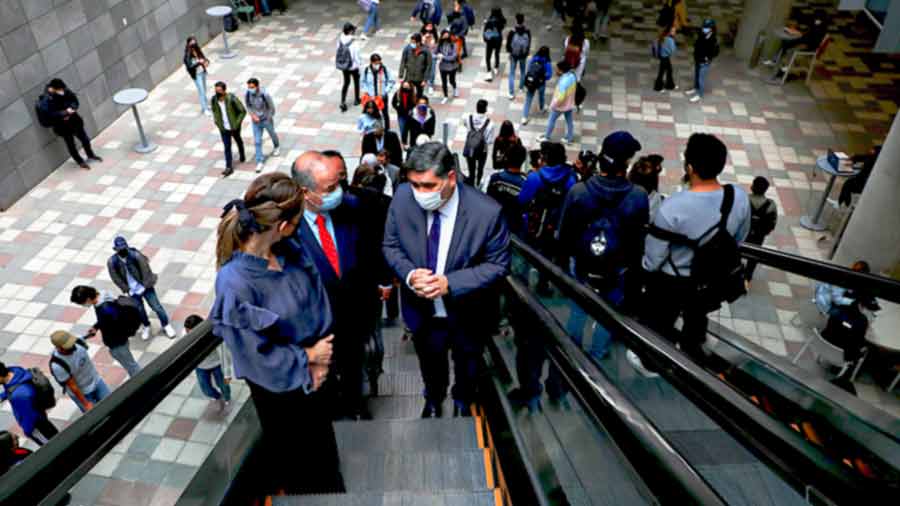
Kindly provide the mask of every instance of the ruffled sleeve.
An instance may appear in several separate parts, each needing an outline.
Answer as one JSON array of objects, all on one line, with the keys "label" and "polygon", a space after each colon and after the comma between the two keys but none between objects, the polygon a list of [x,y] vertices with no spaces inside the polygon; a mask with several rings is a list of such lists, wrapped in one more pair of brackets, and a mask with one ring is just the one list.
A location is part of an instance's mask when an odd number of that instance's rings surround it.
[{"label": "ruffled sleeve", "polygon": [[215,303],[212,312],[212,317],[216,323],[238,329],[246,329],[260,332],[274,325],[280,319],[277,314],[269,310],[239,299],[234,292],[226,292],[216,297]]}]

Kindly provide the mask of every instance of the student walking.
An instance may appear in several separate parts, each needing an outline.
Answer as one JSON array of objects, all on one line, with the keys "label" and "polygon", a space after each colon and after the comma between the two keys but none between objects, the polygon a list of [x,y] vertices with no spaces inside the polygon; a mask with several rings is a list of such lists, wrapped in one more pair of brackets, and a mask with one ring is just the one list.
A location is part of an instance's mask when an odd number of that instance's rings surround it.
[{"label": "student walking", "polygon": [[207,115],[211,114],[207,99],[207,78],[209,62],[198,43],[196,37],[190,36],[187,40],[183,60],[184,65],[189,75],[194,82],[198,92],[201,109],[201,113]]},{"label": "student walking", "polygon": [[481,98],[476,105],[476,114],[470,114],[463,119],[463,125],[467,130],[466,142],[464,146],[463,153],[467,163],[468,173],[467,183],[476,187],[480,187],[489,147],[494,142],[495,130],[493,123],[487,115],[488,102]]},{"label": "student walking", "polygon": [[419,33],[413,33],[410,38],[410,43],[403,51],[398,75],[400,79],[411,82],[416,88],[417,96],[419,97],[423,96],[429,69],[432,64],[432,54],[422,46],[422,35]]},{"label": "student walking", "polygon": [[567,61],[564,60],[557,63],[557,67],[556,71],[559,78],[556,91],[550,105],[550,114],[546,131],[544,135],[539,138],[539,141],[545,141],[550,140],[553,131],[557,120],[560,116],[564,116],[566,123],[566,134],[562,142],[567,145],[572,143],[574,138],[574,130],[573,111],[575,108],[575,97],[577,85],[577,78],[572,69]]},{"label": "student walking", "polygon": [[148,316],[144,307],[144,300],[154,310],[167,337],[172,338],[176,337],[176,333],[170,324],[168,316],[157,295],[155,288],[158,276],[152,271],[148,259],[139,250],[130,247],[124,237],[118,235],[114,240],[113,248],[116,252],[106,261],[109,275],[114,284],[125,294],[133,298],[139,311],[143,328],[141,338],[146,341],[150,338],[151,326]]},{"label": "student walking", "polygon": [[[759,246],[763,244],[765,239],[776,227],[778,216],[777,204],[765,195],[770,186],[770,182],[764,177],[758,176],[752,181],[750,199],[751,212],[750,221],[751,219],[750,231],[744,242]],[[745,270],[747,290],[749,290],[757,264],[756,260],[747,260]]]},{"label": "student walking", "polygon": [[522,238],[524,229],[523,214],[523,207],[519,202],[518,197],[526,180],[526,176],[522,172],[522,167],[527,157],[527,149],[520,143],[510,145],[506,153],[502,170],[495,165],[496,170],[491,176],[488,183],[486,193],[500,204],[510,233]]},{"label": "student walking", "polygon": [[659,59],[659,68],[657,77],[654,86],[654,90],[663,93],[666,91],[677,89],[673,77],[673,69],[671,59],[674,55],[676,51],[676,43],[674,38],[676,30],[674,25],[662,31],[654,43],[653,48],[654,55]]},{"label": "student walking", "polygon": [[370,57],[370,64],[363,69],[362,74],[362,88],[363,92],[362,101],[364,104],[371,100],[374,100],[379,111],[381,111],[384,122],[384,128],[390,131],[389,96],[395,85],[388,69],[383,65],[381,56],[377,53],[373,53]]},{"label": "student walking", "polygon": [[537,94],[539,98],[540,113],[545,112],[545,97],[546,83],[552,79],[553,75],[553,67],[550,60],[550,51],[548,46],[542,46],[538,51],[531,59],[529,63],[523,80],[526,91],[525,103],[523,108],[522,125],[528,125],[530,110],[535,95]]},{"label": "student walking", "polygon": [[702,26],[700,35],[695,42],[694,51],[695,70],[694,75],[694,88],[685,92],[688,95],[695,95],[689,100],[692,102],[698,102],[704,97],[706,80],[712,60],[717,57],[719,53],[719,46],[716,35],[716,29],[715,22],[711,19],[706,19]]},{"label": "student walking", "polygon": [[[493,8],[484,23],[483,30],[483,39],[487,47],[485,60],[487,69],[487,76],[485,80],[489,82],[493,80],[493,77],[499,73],[499,59],[503,41],[502,34],[505,28],[507,21],[502,12],[502,8]],[[493,68],[491,64],[492,56],[494,61]]]},{"label": "student walking", "polygon": [[363,0],[364,3],[368,5],[367,17],[364,25],[363,32],[361,35],[361,40],[367,40],[367,36],[370,32],[374,36],[379,28],[379,12],[380,0]]},{"label": "student walking", "polygon": [[241,136],[241,126],[246,114],[246,109],[239,99],[233,93],[227,92],[227,85],[222,81],[215,83],[215,94],[211,101],[214,122],[218,129],[224,146],[225,162],[226,167],[222,174],[224,178],[234,173],[233,165],[232,138],[237,145],[239,153],[239,162],[243,164],[246,160],[244,146]]},{"label": "student walking", "polygon": [[7,367],[4,362],[0,362],[0,383],[3,387],[0,397],[0,402],[9,400],[15,420],[19,425],[26,436],[39,446],[46,444],[59,431],[48,418],[46,411],[55,406],[55,401],[53,388],[49,381],[38,368],[28,369],[16,366]]},{"label": "student walking", "polygon": [[466,24],[466,27],[461,37],[462,37],[463,50],[462,57],[463,59],[468,57],[468,49],[466,39],[469,29],[476,25],[476,14],[474,9],[467,0],[456,0],[454,7],[454,11],[460,14],[464,19]]},{"label": "student walking", "polygon": [[425,134],[429,139],[434,137],[436,126],[436,117],[433,109],[429,104],[429,99],[425,96],[420,96],[417,101],[417,104],[410,115],[410,119],[407,123],[408,132],[413,142],[418,142],[420,135]]},{"label": "student walking", "polygon": [[441,32],[438,48],[439,66],[441,77],[443,95],[442,104],[446,104],[449,100],[448,89],[447,85],[449,81],[453,88],[453,97],[458,97],[458,91],[456,81],[456,74],[459,67],[459,56],[456,45],[452,40],[449,30],[446,29]]},{"label": "student walking", "polygon": [[87,338],[93,338],[99,331],[103,342],[107,347],[110,354],[127,372],[130,378],[136,375],[141,368],[131,352],[128,340],[135,334],[141,325],[141,317],[138,305],[132,297],[122,295],[117,298],[106,292],[100,293],[94,287],[80,285],[73,288],[70,299],[75,304],[85,307],[93,307],[98,321],[88,331]]},{"label": "student walking", "polygon": [[432,22],[435,26],[439,25],[442,15],[442,5],[441,0],[418,0],[411,14],[410,21],[413,22],[419,21],[418,22],[424,23]]},{"label": "student walking", "polygon": [[405,151],[407,145],[414,141],[413,137],[410,141],[408,123],[410,120],[410,115],[414,108],[417,102],[416,88],[408,81],[403,81],[398,89],[395,93],[392,100],[392,107],[395,109],[399,126],[400,139],[402,147]]},{"label": "student walking", "polygon": [[384,128],[380,118],[381,116],[374,101],[368,101],[365,105],[357,121],[357,131],[365,136],[380,128]]},{"label": "student walking", "polygon": [[54,133],[63,138],[70,155],[80,168],[89,170],[89,166],[79,153],[75,143],[76,138],[80,141],[84,149],[88,161],[103,162],[102,158],[96,155],[92,148],[90,139],[85,130],[83,120],[78,113],[79,103],[77,96],[66,85],[61,79],[54,78],[47,85],[46,92],[39,97],[36,107],[37,116],[41,126],[53,129]]},{"label": "student walking", "polygon": [[[209,398],[215,401],[220,411],[224,410],[227,404],[231,402],[231,390],[230,383],[233,375],[231,355],[224,344],[220,345],[208,355],[204,359],[197,367],[195,371],[201,391]],[[185,336],[204,321],[200,315],[192,314],[186,318],[183,325]]]},{"label": "student walking", "polygon": [[360,59],[358,45],[354,45],[355,39],[354,35],[356,27],[350,23],[345,23],[341,34],[337,42],[335,61],[336,68],[342,72],[343,80],[340,109],[344,113],[348,108],[346,104],[346,95],[352,78],[354,86],[354,106],[360,105],[360,74],[359,70],[360,64]]},{"label": "student walking", "polygon": [[258,78],[250,78],[247,82],[247,91],[245,97],[245,102],[252,121],[251,125],[253,130],[255,149],[256,173],[260,173],[264,166],[265,159],[262,148],[263,136],[263,131],[267,131],[274,146],[271,156],[280,156],[280,143],[274,127],[275,105],[269,93],[261,88]]},{"label": "student walking", "polygon": [[578,82],[582,81],[583,75],[590,50],[590,42],[585,36],[582,26],[575,22],[572,26],[571,35],[564,40],[564,59],[570,66],[574,72]]},{"label": "student walking", "polygon": [[85,412],[110,394],[110,390],[96,369],[88,353],[88,346],[85,341],[66,331],[59,330],[52,333],[50,338],[54,348],[50,360],[50,371],[53,377],[81,411]]},{"label": "student walking", "polygon": [[520,79],[518,89],[524,89],[525,85],[526,64],[527,58],[530,53],[532,37],[529,29],[524,24],[525,19],[522,13],[515,14],[516,24],[515,28],[509,32],[506,41],[507,53],[508,51],[510,59],[509,72],[509,99],[513,100],[515,97],[516,88],[514,88],[515,76],[517,66],[519,69]]},{"label": "student walking", "polygon": [[431,97],[434,92],[435,82],[437,73],[438,51],[438,43],[439,35],[433,23],[426,23],[421,29],[422,44],[423,48],[430,53],[431,59],[426,74],[426,79],[428,87],[425,94]]}]

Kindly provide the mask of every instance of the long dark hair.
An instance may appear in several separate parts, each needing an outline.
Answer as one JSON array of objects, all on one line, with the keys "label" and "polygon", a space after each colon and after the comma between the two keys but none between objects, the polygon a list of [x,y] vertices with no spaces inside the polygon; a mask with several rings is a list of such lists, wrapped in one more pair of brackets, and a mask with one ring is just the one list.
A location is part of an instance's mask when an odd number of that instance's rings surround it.
[{"label": "long dark hair", "polygon": [[585,35],[583,27],[578,23],[573,23],[571,30],[571,34],[569,38],[569,44],[579,48],[583,48],[584,43],[585,39]]},{"label": "long dark hair", "polygon": [[[448,29],[444,29],[440,32],[440,36],[438,39],[438,50],[442,50],[443,46],[447,44],[454,45],[455,46],[452,37],[452,35]],[[444,37],[445,33],[447,36],[446,40]]]},{"label": "long dark hair", "polygon": [[[185,54],[189,56],[193,56],[200,59],[206,59],[206,58],[199,44],[199,42],[195,36],[192,35],[187,38],[185,48]],[[192,39],[197,45],[191,46]]]},{"label": "long dark hair", "polygon": [[499,132],[499,138],[504,139],[512,139],[516,137],[515,129],[513,123],[509,120],[505,120],[501,125]]}]

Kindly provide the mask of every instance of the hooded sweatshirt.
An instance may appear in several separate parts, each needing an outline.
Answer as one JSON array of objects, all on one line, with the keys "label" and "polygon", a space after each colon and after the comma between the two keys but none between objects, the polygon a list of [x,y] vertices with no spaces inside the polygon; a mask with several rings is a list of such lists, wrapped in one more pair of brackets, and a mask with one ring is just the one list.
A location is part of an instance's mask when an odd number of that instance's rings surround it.
[{"label": "hooded sweatshirt", "polygon": [[[46,415],[35,409],[34,404],[34,400],[36,393],[33,386],[30,383],[32,376],[30,372],[22,367],[12,366],[7,369],[14,374],[10,382],[4,385],[4,389],[0,396],[0,400],[4,400],[9,399],[15,419],[26,435],[32,434],[35,425],[37,421]],[[9,395],[8,390],[17,385],[21,385]]]},{"label": "hooded sweatshirt", "polygon": [[536,171],[529,173],[525,182],[519,195],[519,203],[524,206],[530,203],[534,198],[543,185],[543,180],[545,180],[550,184],[557,184],[567,177],[566,192],[576,184],[577,180],[573,168],[569,165],[565,163],[557,166],[546,166]]},{"label": "hooded sweatshirt", "polygon": [[360,61],[359,48],[354,36],[342,33],[339,38],[336,49],[342,44],[348,44],[352,62],[350,71],[358,70],[360,66]]},{"label": "hooded sweatshirt", "polygon": [[643,255],[645,227],[649,221],[649,205],[647,193],[641,188],[628,181],[625,177],[613,177],[601,175],[595,175],[586,181],[575,185],[567,195],[563,205],[560,219],[559,238],[560,249],[565,259],[575,259],[575,273],[577,278],[586,279],[583,257],[589,253],[583,243],[583,235],[593,222],[604,216],[618,216],[618,236],[621,246],[619,250],[622,263],[621,268],[638,266]]}]

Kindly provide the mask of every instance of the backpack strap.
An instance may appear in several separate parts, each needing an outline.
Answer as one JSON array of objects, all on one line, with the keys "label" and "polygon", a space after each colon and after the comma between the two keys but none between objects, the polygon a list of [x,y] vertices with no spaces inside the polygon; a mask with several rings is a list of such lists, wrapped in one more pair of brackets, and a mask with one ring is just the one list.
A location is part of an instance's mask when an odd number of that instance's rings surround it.
[{"label": "backpack strap", "polygon": [[483,136],[485,131],[489,124],[490,120],[488,119],[487,119],[482,127],[481,126],[480,132],[482,135]]},{"label": "backpack strap", "polygon": [[729,184],[723,186],[724,195],[723,196],[723,200],[720,209],[720,220],[717,226],[723,229],[727,229],[727,222],[735,200],[735,191],[733,185]]},{"label": "backpack strap", "polygon": [[71,377],[72,375],[72,371],[69,365],[54,353],[50,356],[50,363],[51,367],[49,368],[50,372],[54,379],[61,387],[65,388],[65,382],[61,381],[53,374],[53,370],[52,365],[55,364],[64,369],[67,374]]}]

